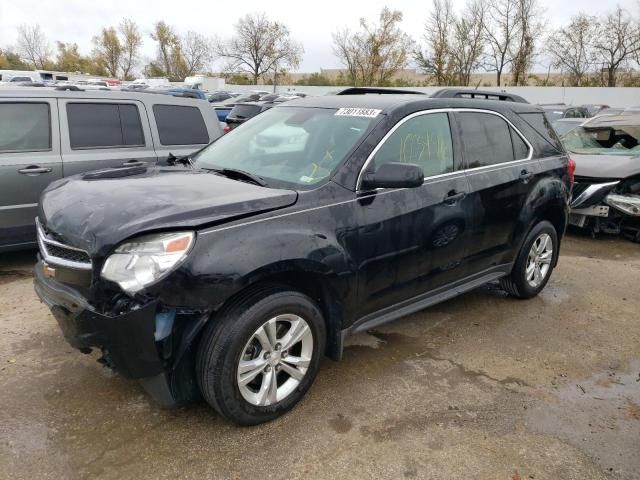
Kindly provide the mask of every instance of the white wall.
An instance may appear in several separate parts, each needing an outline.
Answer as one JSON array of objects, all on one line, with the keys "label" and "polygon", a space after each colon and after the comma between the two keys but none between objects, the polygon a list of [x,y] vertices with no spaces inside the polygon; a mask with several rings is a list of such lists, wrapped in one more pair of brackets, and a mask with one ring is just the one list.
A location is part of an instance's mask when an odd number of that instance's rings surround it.
[{"label": "white wall", "polygon": [[[504,91],[520,95],[533,104],[546,103],[561,103],[577,105],[584,104],[605,104],[615,107],[640,106],[640,88],[634,87],[617,87],[613,88],[601,87],[485,87],[481,90]],[[290,89],[312,95],[323,95],[333,91],[338,91],[347,87],[341,86],[278,86],[276,91],[284,93]],[[274,86],[264,85],[257,86],[249,85],[233,85],[227,84],[226,89],[241,92],[245,92],[257,89],[272,91]],[[441,87],[406,87],[407,90],[421,91],[427,93],[432,93]]]}]

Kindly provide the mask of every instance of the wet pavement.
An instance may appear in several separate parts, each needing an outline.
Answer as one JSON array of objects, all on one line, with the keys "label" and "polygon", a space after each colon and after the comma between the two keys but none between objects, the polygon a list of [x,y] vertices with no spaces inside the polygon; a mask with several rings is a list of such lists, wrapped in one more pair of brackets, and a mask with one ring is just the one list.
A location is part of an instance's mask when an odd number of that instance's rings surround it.
[{"label": "wet pavement", "polygon": [[175,410],[163,410],[148,399],[139,386],[110,373],[91,357],[72,350],[64,341],[50,313],[35,299],[29,269],[34,252],[0,256],[0,478],[96,478],[105,479],[172,478],[298,478],[563,479],[639,479],[640,471],[640,245],[612,238],[594,239],[573,234],[566,238],[559,265],[545,291],[537,298],[522,302],[506,297],[500,289],[491,285],[349,340],[342,363],[325,360],[314,386],[300,405],[283,418],[259,427],[239,428],[225,422],[202,402]]}]

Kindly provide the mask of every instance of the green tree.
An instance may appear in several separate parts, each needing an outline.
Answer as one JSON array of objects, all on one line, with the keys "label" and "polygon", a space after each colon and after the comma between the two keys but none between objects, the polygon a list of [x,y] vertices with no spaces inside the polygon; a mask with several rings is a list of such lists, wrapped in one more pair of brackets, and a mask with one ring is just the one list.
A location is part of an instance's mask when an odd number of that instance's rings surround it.
[{"label": "green tree", "polygon": [[0,69],[17,70],[27,70],[33,67],[21,60],[20,56],[16,53],[8,49],[0,49]]},{"label": "green tree", "polygon": [[138,63],[140,51],[143,43],[142,37],[138,25],[130,19],[124,18],[118,28],[121,36],[120,42],[122,46],[122,56],[120,61],[120,65],[122,73],[121,77],[125,80],[129,80],[133,79],[132,71]]},{"label": "green tree", "polygon": [[91,75],[106,76],[107,74],[106,70],[91,57],[82,55],[79,51],[79,46],[75,43],[69,43],[57,42],[57,47],[58,51],[56,57],[55,68],[60,71],[67,72],[79,72],[91,74]]},{"label": "green tree", "polygon": [[389,82],[397,72],[406,67],[409,61],[409,55],[413,46],[413,40],[398,27],[403,17],[402,11],[390,10],[385,7],[380,14],[378,23],[372,23],[363,18],[360,19],[360,30],[352,34],[347,28],[333,34],[334,52],[346,68],[352,85],[363,85],[368,86],[383,85]]},{"label": "green tree", "polygon": [[114,27],[102,28],[101,34],[93,38],[93,42],[95,46],[94,51],[94,56],[98,65],[106,70],[111,77],[118,77],[119,70],[123,57],[124,51],[116,30]]}]

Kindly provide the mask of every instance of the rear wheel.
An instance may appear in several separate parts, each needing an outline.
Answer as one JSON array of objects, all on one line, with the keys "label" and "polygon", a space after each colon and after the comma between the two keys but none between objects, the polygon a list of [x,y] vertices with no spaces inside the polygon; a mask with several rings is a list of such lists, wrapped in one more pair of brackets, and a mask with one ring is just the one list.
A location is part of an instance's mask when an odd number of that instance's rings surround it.
[{"label": "rear wheel", "polygon": [[522,246],[517,258],[510,276],[501,280],[501,287],[513,296],[524,299],[536,296],[545,286],[551,276],[558,253],[558,239],[556,231],[552,224],[547,221],[542,221],[533,227]]},{"label": "rear wheel", "polygon": [[207,402],[228,420],[243,425],[254,425],[274,419],[291,409],[303,397],[316,376],[325,345],[325,325],[320,310],[310,298],[298,292],[273,289],[255,293],[236,302],[207,328],[202,337],[197,356],[197,378],[202,393]]}]

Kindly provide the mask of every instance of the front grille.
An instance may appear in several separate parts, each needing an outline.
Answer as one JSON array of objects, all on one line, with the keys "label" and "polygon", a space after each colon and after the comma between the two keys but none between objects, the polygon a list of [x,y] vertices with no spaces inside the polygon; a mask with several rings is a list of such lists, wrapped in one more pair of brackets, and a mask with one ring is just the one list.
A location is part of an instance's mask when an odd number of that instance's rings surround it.
[{"label": "front grille", "polygon": [[86,252],[78,250],[74,250],[64,247],[56,245],[50,244],[46,244],[45,247],[49,256],[58,258],[74,262],[85,263],[91,263],[91,260],[89,256]]},{"label": "front grille", "polygon": [[90,270],[92,267],[91,259],[88,253],[81,249],[72,246],[66,245],[51,238],[44,230],[36,218],[36,224],[38,236],[38,241],[42,257],[49,263],[79,269]]}]

